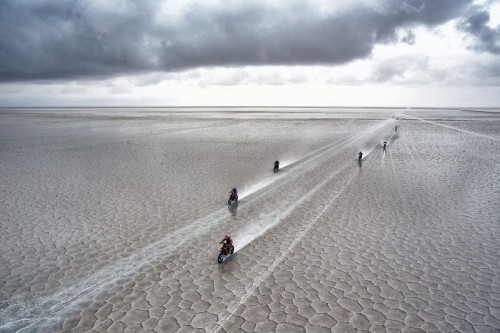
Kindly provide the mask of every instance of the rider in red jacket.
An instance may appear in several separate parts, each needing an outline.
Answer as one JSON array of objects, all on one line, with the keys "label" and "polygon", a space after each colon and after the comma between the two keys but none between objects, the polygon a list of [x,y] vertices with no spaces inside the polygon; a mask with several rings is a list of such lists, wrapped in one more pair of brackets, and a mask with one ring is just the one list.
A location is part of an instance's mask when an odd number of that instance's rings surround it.
[{"label": "rider in red jacket", "polygon": [[229,235],[225,235],[225,236],[221,242],[221,243],[225,245],[223,246],[229,247],[233,245],[233,243],[231,237]]},{"label": "rider in red jacket", "polygon": [[226,255],[231,252],[231,248],[233,247],[233,243],[232,240],[229,235],[225,235],[225,236],[221,242],[220,243],[222,246],[222,252]]}]

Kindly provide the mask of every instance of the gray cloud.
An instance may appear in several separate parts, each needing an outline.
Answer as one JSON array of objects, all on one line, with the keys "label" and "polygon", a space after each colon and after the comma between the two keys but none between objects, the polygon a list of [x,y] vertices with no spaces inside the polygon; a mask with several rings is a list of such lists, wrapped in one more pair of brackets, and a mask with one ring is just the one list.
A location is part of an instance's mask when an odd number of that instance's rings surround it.
[{"label": "gray cloud", "polygon": [[494,29],[490,28],[487,24],[490,20],[490,16],[488,12],[480,10],[478,10],[466,18],[460,21],[458,25],[458,28],[471,34],[476,39],[476,43],[473,48],[474,49],[480,51],[486,51],[495,54],[500,54],[500,26]]},{"label": "gray cloud", "polygon": [[[373,5],[359,3],[355,6],[346,0],[348,7],[327,13],[321,12],[312,4],[299,1],[289,1],[279,5],[262,2],[243,3],[223,2],[218,7],[202,2],[193,4],[176,14],[159,10],[170,1],[106,1],[42,0],[38,1],[2,0],[0,6],[0,81],[41,80],[107,77],[154,71],[172,72],[206,66],[284,65],[340,64],[368,56],[376,43],[398,42],[396,29],[419,24],[433,26],[460,16],[471,0],[385,0]],[[470,33],[477,33],[485,44],[488,39],[483,21],[476,24],[474,18],[470,18]]]},{"label": "gray cloud", "polygon": [[401,41],[401,42],[406,43],[410,45],[414,45],[416,40],[416,36],[414,32],[412,30],[408,30],[404,36],[402,36]]}]

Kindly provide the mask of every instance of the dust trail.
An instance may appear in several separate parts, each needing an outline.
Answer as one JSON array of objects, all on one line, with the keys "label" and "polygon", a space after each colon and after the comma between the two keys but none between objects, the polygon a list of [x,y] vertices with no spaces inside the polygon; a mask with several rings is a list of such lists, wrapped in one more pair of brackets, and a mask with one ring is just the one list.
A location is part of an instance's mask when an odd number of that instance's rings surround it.
[{"label": "dust trail", "polygon": [[[225,322],[231,318],[239,307],[242,304],[249,298],[260,285],[275,269],[318,220],[333,203],[350,183],[354,179],[357,174],[353,173],[346,183],[328,203],[323,208],[313,220],[307,224],[303,230],[297,235],[288,247],[273,263],[262,275],[257,278],[249,289],[238,301],[228,308],[227,313],[218,322],[215,327],[211,332],[214,333],[220,331]],[[321,183],[306,196],[308,196],[315,192],[327,182],[335,176],[331,176],[325,181]],[[341,168],[343,169],[351,163],[348,163]]]},{"label": "dust trail", "polygon": [[[364,131],[350,134],[344,138],[337,142],[332,143],[320,148],[313,151],[299,158],[294,158],[292,157],[286,158],[282,161],[280,161],[280,169],[291,166],[296,164],[300,164],[302,161],[310,159],[319,154],[321,154],[339,145],[344,142],[352,141],[357,137],[363,136]],[[350,126],[354,120],[352,120],[345,126]]]},{"label": "dust trail", "polygon": [[[334,173],[299,199],[287,206],[284,211],[266,215],[261,217],[257,223],[249,224],[234,237],[238,242],[238,246],[234,248],[236,252],[244,247],[254,240],[262,235],[268,230],[276,225],[307,198],[314,193],[327,182],[344,170],[348,166],[352,163],[349,161]],[[304,162],[303,166],[309,164],[323,156],[332,149],[337,148],[342,143],[346,149],[347,145],[343,142],[329,145],[325,148],[320,149],[308,155],[300,160],[311,159],[308,161]],[[385,127],[389,123],[394,120],[389,119],[371,127],[368,131],[349,136],[352,143],[369,134],[374,134]],[[261,181],[245,190],[245,196],[255,192],[277,180],[275,177]],[[374,143],[365,145],[363,151],[367,153],[362,159],[366,159],[379,145]],[[395,135],[393,134],[386,140],[388,141]]]},{"label": "dust trail", "polygon": [[[275,177],[267,177],[262,180],[256,183],[246,186],[244,186],[242,190],[239,192],[241,193],[239,196],[240,199],[250,195],[251,194],[256,192],[268,186],[272,183],[276,181],[278,179]],[[283,178],[283,175],[277,177]]]},{"label": "dust trail", "polygon": [[[345,148],[352,145],[356,142],[369,135],[373,135],[394,121],[393,119],[386,119],[365,129],[364,131],[351,134],[338,141],[334,142],[309,153],[306,155],[298,159],[287,159],[280,163],[280,171],[284,171],[283,168],[293,166],[295,167],[308,165],[317,160],[323,157],[332,150],[340,147]],[[240,199],[247,197],[256,192],[272,184],[286,176],[290,171],[284,172],[279,172],[256,183],[247,186],[243,186],[239,196]],[[367,146],[366,150],[370,152],[373,151],[373,147]]]},{"label": "dust trail", "polygon": [[[331,180],[346,168],[351,165],[350,161],[343,166],[309,191],[294,202],[288,205],[287,209],[280,213],[271,214],[260,219],[258,223],[250,224],[235,236],[238,240],[238,247],[234,249],[236,251],[240,250],[257,238],[262,235],[268,230],[281,222],[281,220],[290,214],[295,208],[320,189],[323,185]],[[243,236],[239,236],[239,234],[243,234]]]},{"label": "dust trail", "polygon": [[485,138],[491,140],[495,141],[500,142],[500,139],[490,136],[483,134],[470,131],[463,129],[458,128],[447,125],[442,124],[427,120],[420,118],[414,117],[406,114],[402,114],[408,117],[414,119],[440,126],[458,131],[466,133]]},{"label": "dust trail", "polygon": [[[378,144],[374,144],[376,145],[366,145],[361,147],[359,151],[363,153],[363,157],[362,159],[363,161],[369,156],[373,154],[375,150],[378,150]],[[358,159],[358,155],[356,153],[355,158]]]},{"label": "dust trail", "polygon": [[280,162],[280,170],[296,162],[298,160],[294,160],[290,158],[282,160]]},{"label": "dust trail", "polygon": [[[347,136],[339,141],[336,141],[313,151],[299,158],[288,158],[280,161],[280,171],[272,176],[269,176],[256,183],[242,187],[239,191],[239,199],[246,197],[258,191],[283,178],[286,174],[283,169],[298,165],[307,164],[324,155],[328,151],[341,145],[359,138],[365,135],[365,131],[360,133],[354,133]],[[373,129],[369,131],[373,133]],[[376,127],[381,126],[377,124]]]},{"label": "dust trail", "polygon": [[[322,157],[324,157],[326,153],[334,149],[340,147],[344,149],[350,148],[354,148],[353,146],[358,143],[364,138],[375,135],[375,134],[384,129],[384,127],[391,127],[395,120],[391,118],[381,121],[374,125],[367,128],[361,132],[356,133],[348,135],[343,139],[339,141],[326,146],[310,153],[301,159],[291,163],[290,165],[294,165],[295,166],[309,164],[317,160]],[[363,145],[361,147],[364,155],[363,158],[364,159],[374,150],[373,144],[367,143]],[[357,154],[360,150],[352,151],[355,156],[356,161],[358,158]]]}]

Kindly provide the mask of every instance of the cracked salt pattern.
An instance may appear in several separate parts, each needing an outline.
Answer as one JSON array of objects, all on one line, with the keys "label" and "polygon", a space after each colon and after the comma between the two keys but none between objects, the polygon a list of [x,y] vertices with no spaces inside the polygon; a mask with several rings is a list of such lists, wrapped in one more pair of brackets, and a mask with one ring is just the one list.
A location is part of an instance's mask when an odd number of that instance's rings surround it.
[{"label": "cracked salt pattern", "polygon": [[[6,194],[0,205],[3,217],[0,250],[0,331],[43,332],[359,332],[497,332],[500,328],[499,159],[500,115],[458,111],[378,110],[379,119],[331,114],[307,117],[302,113],[276,115],[265,119],[212,112],[180,115],[166,112],[157,117],[133,112],[98,115],[94,112],[0,113],[1,191]],[[217,242],[226,232],[233,236],[238,253],[222,265],[216,264]],[[236,208],[223,207],[227,192],[233,185],[250,190]],[[274,176],[272,162],[277,158],[293,161]],[[366,153],[361,165],[355,159],[361,146]],[[267,178],[270,185],[260,188],[254,185]],[[385,155],[379,145],[386,139],[389,144]],[[397,113],[400,121],[390,118]]]}]

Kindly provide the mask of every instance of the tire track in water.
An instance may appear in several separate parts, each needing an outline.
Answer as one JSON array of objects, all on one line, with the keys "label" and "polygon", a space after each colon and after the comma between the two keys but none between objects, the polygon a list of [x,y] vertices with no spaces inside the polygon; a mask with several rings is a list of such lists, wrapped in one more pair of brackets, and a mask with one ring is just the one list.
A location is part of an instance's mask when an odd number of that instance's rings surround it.
[{"label": "tire track in water", "polygon": [[[227,209],[221,208],[207,217],[202,218],[177,230],[173,234],[142,249],[131,256],[123,259],[109,267],[105,268],[78,282],[78,283],[52,295],[44,297],[39,301],[30,303],[21,301],[15,303],[0,311],[0,317],[7,318],[18,317],[19,319],[5,323],[0,327],[0,331],[4,329],[9,329],[10,325],[20,324],[28,322],[29,326],[16,328],[22,331],[29,328],[43,320],[50,318],[64,312],[64,310],[85,299],[89,298],[119,280],[127,277],[136,272],[159,257],[166,256],[185,243],[188,239],[187,235],[195,236],[196,234],[200,234],[210,227],[216,225],[221,222],[227,217]],[[37,317],[29,317],[33,315]]]},{"label": "tire track in water", "polygon": [[[326,180],[322,180],[319,185],[316,186],[306,194],[301,196],[301,198],[292,202],[286,203],[282,210],[275,208],[273,209],[280,211],[284,211],[278,216],[273,216],[272,222],[266,221],[265,225],[260,227],[259,233],[249,240],[243,243],[237,250],[241,249],[249,243],[263,234],[269,229],[275,226],[297,206],[303,202],[309,195],[311,191],[316,191],[318,186],[321,186],[349,166],[351,162],[349,159],[349,162],[340,167],[334,174],[329,176]],[[363,133],[350,136],[350,143],[346,145],[344,141],[330,145],[330,149],[337,148],[342,144],[343,146],[339,153],[347,154],[346,150],[358,143],[360,139],[367,135],[377,136],[379,131],[383,130],[386,125],[386,121],[383,121],[381,127],[378,123],[375,127],[375,132]],[[323,164],[328,162],[328,160],[335,157],[327,153],[331,150],[320,149],[323,153],[311,160],[307,162],[307,165],[312,164],[312,161],[317,162],[311,166],[306,170],[315,169],[322,163]],[[372,144],[366,144],[368,147],[368,151],[373,151],[377,145],[378,140],[373,140]],[[391,140],[394,134],[393,133],[387,140]],[[267,191],[260,194],[263,195],[267,195]],[[381,135],[381,137],[387,138],[387,135]],[[297,177],[292,180],[295,182]],[[305,167],[305,162],[302,167]],[[289,179],[288,182],[293,181]]]},{"label": "tire track in water", "polygon": [[[284,205],[285,210],[278,209],[274,206],[274,210],[283,211],[283,213],[273,216],[272,225],[265,228],[264,232],[260,233],[252,238],[251,241],[252,241],[260,237],[265,231],[278,224],[288,215],[293,212],[297,205],[301,204],[304,201],[310,197],[309,193],[315,189],[311,189],[306,194],[302,193],[299,198],[294,200],[291,202],[287,200]],[[329,160],[336,157],[336,156],[320,154],[320,156],[316,156],[310,161],[304,164],[302,168],[308,166],[307,169],[301,169],[300,175],[308,177],[311,170],[312,169],[316,170],[319,163],[325,168],[329,168],[331,165]],[[199,265],[206,266],[211,260],[207,261],[203,255],[199,260],[191,260],[181,269],[189,271],[193,270],[199,270]],[[263,200],[267,202],[266,196],[273,195],[275,192],[275,188],[268,188],[252,196],[253,201]],[[322,181],[321,185],[332,179],[345,169],[345,167],[352,166],[355,162],[348,157],[348,161],[343,168],[339,168],[329,179],[325,180],[321,179],[321,173],[318,178]],[[349,155],[348,150],[351,149],[354,144],[359,144],[359,141],[354,140],[350,144],[341,146],[345,156]],[[282,184],[278,184],[278,187],[286,187],[295,184],[298,176],[294,176],[293,179],[288,179]],[[260,219],[260,215],[256,217],[255,216],[250,220],[246,219],[243,225],[251,224]],[[380,136],[380,130],[384,130],[384,126],[378,127],[377,125],[377,130],[372,132],[371,140],[373,136]],[[208,248],[197,248],[197,252],[207,252],[211,250]],[[97,325],[101,326],[104,325],[113,318],[109,318]],[[236,297],[242,297],[243,293],[238,296],[239,293],[236,290],[232,290]],[[365,136],[367,133],[362,133],[355,135],[357,138]],[[332,147],[338,148],[339,143],[334,143]],[[305,181],[310,182],[311,180],[302,179],[303,183]],[[249,287],[244,287],[243,292],[245,294],[245,290]],[[296,198],[296,193],[291,196]],[[209,241],[208,235],[205,235]],[[259,202],[255,203],[260,206]],[[249,207],[249,204],[244,207]],[[315,188],[320,187],[316,185]],[[266,223],[270,222],[268,219]],[[236,226],[232,228],[239,228]],[[238,251],[242,249],[241,246]],[[221,301],[219,300],[213,304]],[[204,241],[200,242],[204,244]],[[211,238],[213,239],[213,234]]]},{"label": "tire track in water", "polygon": [[407,156],[409,156],[412,164],[414,164],[417,170],[421,170],[425,173],[427,178],[433,180],[430,182],[425,182],[421,185],[427,190],[425,191],[431,192],[435,190],[434,184],[440,184],[439,179],[437,178],[435,170],[430,167],[428,163],[425,162],[420,153],[412,144],[416,140],[413,138],[409,138],[408,142],[403,143],[403,146],[407,152]]},{"label": "tire track in water", "polygon": [[458,131],[484,138],[498,142],[500,142],[500,139],[487,135],[475,132],[469,131],[464,129],[453,127],[451,126],[438,123],[424,119],[411,116],[407,114],[403,114],[401,115],[406,116],[413,119],[443,127],[457,131]]},{"label": "tire track in water", "polygon": [[[351,182],[358,174],[357,172],[352,172],[352,174],[340,189],[324,206],[319,212],[294,238],[288,247],[273,262],[264,273],[257,278],[243,296],[229,307],[226,314],[218,321],[215,327],[210,331],[213,333],[219,332],[223,327],[223,326],[235,313],[238,309],[255,291],[261,284],[278,266],[304,236],[316,223],[323,215],[328,208],[332,205],[348,186]],[[352,166],[352,161],[348,161],[338,170],[332,174],[324,181],[319,184],[312,190],[291,206],[289,210],[281,217],[283,218],[297,208],[297,206],[316,193],[325,185],[332,180],[349,166]],[[277,223],[271,227],[274,227]]]},{"label": "tire track in water", "polygon": [[[226,208],[222,208],[207,216],[203,217],[174,231],[171,235],[145,247],[129,257],[125,258],[114,264],[95,273],[71,286],[51,295],[42,298],[34,302],[29,302],[22,300],[18,300],[0,311],[0,318],[15,318],[11,321],[3,323],[0,327],[0,331],[28,330],[42,321],[63,315],[68,310],[78,303],[88,299],[102,291],[107,287],[111,287],[118,281],[128,277],[162,257],[168,256],[190,239],[194,237],[200,237],[214,227],[229,219]],[[376,134],[387,124],[387,120],[368,127],[364,131],[352,134],[339,141],[332,143],[313,152],[292,163],[296,169],[288,171],[265,186],[265,188],[284,177],[290,178],[283,186],[289,183],[308,172],[313,168],[331,157],[328,153],[340,147],[347,149],[352,144],[371,134]],[[305,195],[291,205],[276,221],[275,225],[309,196]],[[267,191],[260,191],[256,195],[252,192],[246,201],[250,203],[260,199]],[[322,186],[327,180],[318,185]],[[340,170],[331,177],[334,177]]]},{"label": "tire track in water", "polygon": [[[332,205],[348,186],[351,182],[358,174],[357,172],[353,172],[353,173],[341,188],[320,211],[313,220],[310,221],[298,234],[284,251],[282,251],[280,256],[274,260],[264,273],[255,279],[252,285],[238,300],[228,307],[227,313],[219,319],[216,325],[210,332],[214,333],[218,332],[223,329],[224,324],[235,314],[238,309],[254,292],[261,284],[276,268],[304,236],[315,224],[323,215],[328,208]],[[302,203],[307,199],[319,191],[325,185],[333,179],[348,167],[353,165],[353,162],[349,160],[342,167],[332,174],[325,180],[320,183],[294,203],[290,205],[288,209],[284,212],[276,222],[265,229],[264,232],[278,225],[280,221],[290,214]],[[379,144],[375,143],[368,146],[370,152]],[[390,137],[389,140],[394,136],[394,132]],[[374,159],[365,162],[370,162]]]},{"label": "tire track in water", "polygon": [[[278,215],[274,217],[274,222],[267,225],[263,232],[253,238],[252,241],[258,238],[268,230],[276,226],[284,219],[296,209],[296,207],[303,203],[303,202],[309,198],[328,182],[332,180],[349,166],[351,166],[352,162],[348,162],[343,165],[343,167],[337,170],[329,177],[321,182],[313,188],[293,202],[287,204],[287,208]],[[194,261],[190,261],[189,263],[193,268],[198,263],[204,265],[203,258],[198,259],[200,260]],[[244,299],[248,298],[248,290],[246,287],[244,293],[239,299]],[[245,248],[250,242],[246,243],[235,250],[235,253]],[[99,323],[98,327],[101,327],[107,323],[107,321]],[[245,223],[250,224],[254,221],[250,220]],[[302,232],[303,233],[310,229],[309,228]],[[255,282],[253,282],[252,286],[255,286]],[[154,292],[154,289],[150,290]],[[261,280],[260,276],[258,279]],[[235,310],[238,308],[236,306]]]},{"label": "tire track in water", "polygon": [[[276,187],[287,187],[291,183],[295,183],[299,177],[310,172],[311,168],[315,169],[319,163],[324,163],[333,156],[327,154],[333,149],[342,146],[343,148],[341,151],[348,149],[352,145],[346,145],[344,141],[350,141],[353,145],[361,138],[369,134],[375,135],[386,126],[385,120],[382,125],[378,124],[370,127],[372,130],[367,133],[363,132],[354,134],[343,140],[329,145],[325,148],[321,148],[314,152],[299,160],[302,163],[300,171],[295,174],[292,179],[287,179],[287,181]],[[305,194],[303,194],[297,199],[292,202],[286,202],[284,208],[279,215],[273,216],[273,222],[266,225],[265,229],[249,241],[238,247],[235,252],[238,252],[252,241],[258,238],[269,229],[279,224],[283,219],[294,211],[297,206],[307,199],[329,181],[333,179],[347,167],[351,165],[352,161],[350,160],[338,169],[325,180],[322,181],[312,189]],[[251,196],[251,200],[247,201],[247,205],[260,200],[266,200],[262,197],[270,194],[268,190],[260,191],[261,187],[257,194]],[[190,267],[194,267],[198,263],[202,263],[204,256],[198,260],[189,262]],[[246,220],[245,225],[251,224],[256,221]],[[106,324],[107,320],[97,324],[100,327]],[[208,236],[200,234],[197,233],[197,237]],[[291,176],[287,173],[281,177]],[[202,252],[210,250],[208,249],[201,249]],[[308,156],[309,160],[304,161]],[[277,190],[274,187],[272,190]],[[154,292],[154,289],[149,290]],[[190,270],[185,267],[184,269]]]},{"label": "tire track in water", "polygon": [[[302,158],[287,165],[287,168],[293,165],[293,170],[288,170],[280,169],[280,173],[271,177],[267,177],[268,181],[264,180],[265,185],[258,187],[249,194],[241,196],[241,199],[248,197],[253,201],[258,200],[267,195],[267,191],[260,191],[265,188],[269,188],[269,185],[276,184],[272,190],[277,189],[281,187],[286,186],[290,183],[296,182],[298,178],[316,169],[316,167],[334,157],[346,152],[347,149],[354,148],[354,144],[360,144],[362,139],[367,136],[376,134],[387,125],[387,120],[386,120],[369,127],[362,132],[352,134],[342,139],[310,153]],[[285,178],[287,182],[279,182]]]}]

